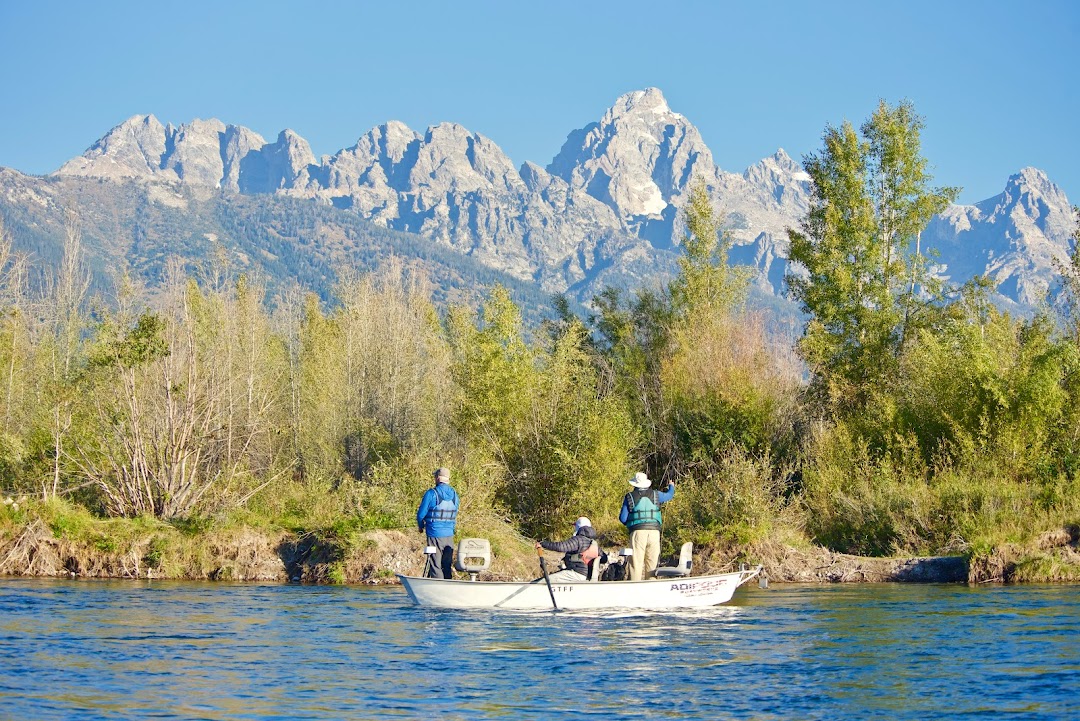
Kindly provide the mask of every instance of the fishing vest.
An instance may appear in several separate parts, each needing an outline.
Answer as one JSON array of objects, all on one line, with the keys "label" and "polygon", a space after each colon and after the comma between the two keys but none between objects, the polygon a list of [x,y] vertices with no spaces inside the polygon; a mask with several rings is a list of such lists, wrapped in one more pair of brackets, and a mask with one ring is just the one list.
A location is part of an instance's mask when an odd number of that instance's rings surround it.
[{"label": "fishing vest", "polygon": [[586,566],[599,556],[599,548],[596,541],[592,540],[589,546],[584,549],[574,552],[566,554],[564,558],[564,563],[569,569],[572,565],[579,564]]},{"label": "fishing vest", "polygon": [[591,540],[590,545],[583,549],[573,552],[565,554],[563,564],[565,568],[576,571],[588,577],[589,563],[599,557],[599,546],[595,540]]},{"label": "fishing vest", "polygon": [[426,524],[441,522],[447,522],[452,523],[456,522],[457,508],[457,493],[451,488],[447,487],[451,495],[445,498],[440,495],[438,484],[435,489],[436,498],[440,501],[430,509],[426,517]]},{"label": "fishing vest", "polygon": [[625,524],[630,531],[641,530],[657,530],[661,528],[662,520],[658,498],[658,491],[651,489],[646,490],[636,490],[626,495],[626,503],[631,508]]}]

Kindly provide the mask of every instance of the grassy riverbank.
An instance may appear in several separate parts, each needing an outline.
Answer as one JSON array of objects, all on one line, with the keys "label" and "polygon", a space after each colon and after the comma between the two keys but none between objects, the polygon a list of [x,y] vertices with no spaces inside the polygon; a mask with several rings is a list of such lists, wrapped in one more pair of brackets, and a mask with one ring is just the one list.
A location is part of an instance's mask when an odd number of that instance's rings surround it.
[{"label": "grassy riverbank", "polygon": [[[417,533],[399,529],[366,528],[356,519],[311,529],[287,528],[270,524],[248,525],[240,518],[167,523],[153,518],[103,519],[64,502],[25,501],[0,509],[0,575],[94,578],[170,579],[378,584],[394,582],[394,573],[418,574],[422,567],[423,538]],[[718,542],[695,549],[695,574],[731,571],[741,563],[762,564],[773,582],[1046,582],[1080,582],[1080,527],[1071,526],[1042,534],[1026,543],[1011,543],[961,556],[898,558],[864,557],[832,552],[791,533],[742,545]],[[531,579],[536,576],[536,559],[531,542],[507,526],[488,526],[481,534],[493,541],[495,560],[487,578],[507,580]],[[601,533],[602,546],[613,549],[624,544],[619,533]],[[668,559],[674,563],[675,544],[668,539]]]}]

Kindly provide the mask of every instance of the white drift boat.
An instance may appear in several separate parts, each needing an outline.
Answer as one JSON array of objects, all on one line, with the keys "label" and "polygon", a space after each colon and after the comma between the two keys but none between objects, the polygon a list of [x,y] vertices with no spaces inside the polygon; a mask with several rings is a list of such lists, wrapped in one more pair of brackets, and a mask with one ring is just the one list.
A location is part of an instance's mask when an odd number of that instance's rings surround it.
[{"label": "white drift boat", "polygon": [[[729,602],[736,588],[756,577],[761,571],[757,568],[725,574],[665,579],[653,579],[640,581],[552,582],[550,590],[559,609],[593,609],[616,608],[647,609],[670,609],[712,606]],[[528,582],[503,582],[435,579],[397,575],[411,599],[416,605],[447,608],[551,609],[554,603],[543,578]]]},{"label": "white drift boat", "polygon": [[[737,588],[760,575],[762,568],[758,567],[725,574],[697,576],[678,575],[640,581],[582,581],[568,582],[552,581],[549,588],[543,577],[527,582],[511,582],[425,578],[398,574],[398,578],[413,602],[421,606],[445,608],[564,609],[570,610],[620,608],[660,610],[714,606],[728,602]],[[460,545],[457,569],[469,573],[475,579],[477,573],[487,567],[463,565]],[[462,546],[466,541],[477,542],[484,539],[463,539]]]}]

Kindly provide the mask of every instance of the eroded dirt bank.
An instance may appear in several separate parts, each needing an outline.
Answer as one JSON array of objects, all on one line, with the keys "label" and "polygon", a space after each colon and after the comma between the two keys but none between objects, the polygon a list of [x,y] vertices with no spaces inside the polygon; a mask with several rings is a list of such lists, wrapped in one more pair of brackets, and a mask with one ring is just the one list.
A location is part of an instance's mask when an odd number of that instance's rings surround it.
[{"label": "eroded dirt bank", "polygon": [[[193,536],[159,528],[131,536],[123,542],[104,536],[74,539],[57,532],[37,517],[20,526],[6,528],[0,536],[0,574],[21,576],[151,578],[334,583],[396,583],[394,573],[418,574],[422,568],[423,541],[417,534],[394,530],[368,531],[344,540],[315,533],[268,532],[246,528],[207,531]],[[1044,534],[1031,546],[1006,545],[970,557],[873,558],[839,554],[820,547],[798,548],[768,541],[748,547],[707,547],[694,550],[695,574],[718,573],[737,569],[740,563],[762,564],[770,581],[798,583],[869,582],[963,582],[1080,581],[1080,529],[1071,526]],[[537,560],[529,541],[494,543],[495,562],[486,578],[505,580],[531,579],[537,575]],[[548,554],[549,564],[557,563],[557,554]]]}]

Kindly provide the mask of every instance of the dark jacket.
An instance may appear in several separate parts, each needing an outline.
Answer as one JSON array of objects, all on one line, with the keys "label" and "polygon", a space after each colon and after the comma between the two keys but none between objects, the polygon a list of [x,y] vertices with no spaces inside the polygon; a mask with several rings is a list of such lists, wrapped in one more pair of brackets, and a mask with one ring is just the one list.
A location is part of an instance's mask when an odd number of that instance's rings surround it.
[{"label": "dark jacket", "polygon": [[563,563],[566,568],[588,576],[588,567],[581,558],[581,554],[591,546],[596,537],[595,530],[590,526],[584,526],[578,530],[574,536],[564,541],[542,541],[541,546],[545,549],[564,553]]}]

